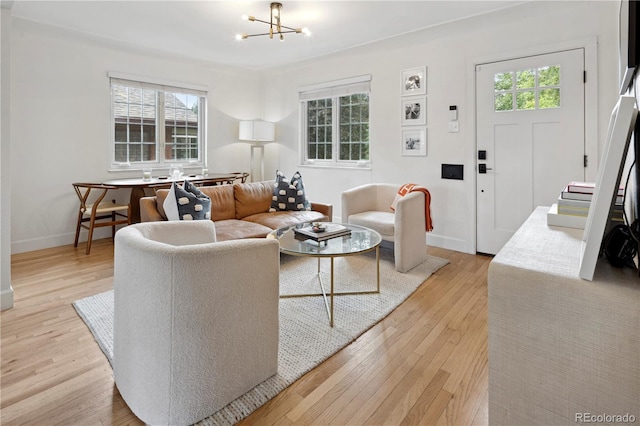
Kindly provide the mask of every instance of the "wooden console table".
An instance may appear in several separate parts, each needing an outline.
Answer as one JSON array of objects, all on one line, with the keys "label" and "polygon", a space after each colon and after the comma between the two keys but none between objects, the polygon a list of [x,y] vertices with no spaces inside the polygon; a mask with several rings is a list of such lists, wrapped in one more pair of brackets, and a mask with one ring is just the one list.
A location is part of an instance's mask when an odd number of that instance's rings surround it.
[{"label": "wooden console table", "polygon": [[140,210],[139,199],[145,196],[144,188],[169,188],[173,182],[182,182],[186,179],[197,185],[214,185],[231,183],[238,177],[238,173],[210,173],[206,176],[198,175],[184,175],[178,179],[169,178],[163,179],[157,178],[153,178],[146,180],[142,178],[114,179],[102,182],[103,184],[116,186],[122,188],[131,188],[130,202],[131,206],[131,223],[136,223],[140,222]]},{"label": "wooden console table", "polygon": [[[538,207],[535,211],[491,262],[488,276],[489,298],[489,425],[575,425],[580,423],[578,416],[632,415],[640,421],[640,279],[631,268],[612,268],[604,258],[598,262],[593,282],[579,279],[582,230],[546,225],[547,207]],[[603,418],[605,423],[614,423],[611,419]]]}]

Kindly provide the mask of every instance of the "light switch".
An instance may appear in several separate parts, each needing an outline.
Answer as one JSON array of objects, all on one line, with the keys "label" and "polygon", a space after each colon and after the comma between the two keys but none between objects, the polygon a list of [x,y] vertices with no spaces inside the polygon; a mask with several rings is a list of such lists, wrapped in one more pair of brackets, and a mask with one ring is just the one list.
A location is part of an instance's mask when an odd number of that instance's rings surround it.
[{"label": "light switch", "polygon": [[450,121],[448,124],[448,132],[450,133],[459,132],[459,123],[456,121]]},{"label": "light switch", "polygon": [[449,119],[450,121],[454,121],[458,120],[457,106],[453,105],[449,106]]}]

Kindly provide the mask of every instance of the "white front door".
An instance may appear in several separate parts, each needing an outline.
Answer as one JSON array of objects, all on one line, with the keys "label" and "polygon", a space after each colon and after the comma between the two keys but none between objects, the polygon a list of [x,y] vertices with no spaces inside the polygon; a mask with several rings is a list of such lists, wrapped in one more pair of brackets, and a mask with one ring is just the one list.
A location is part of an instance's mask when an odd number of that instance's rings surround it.
[{"label": "white front door", "polygon": [[583,181],[585,176],[584,97],[584,48],[567,51],[478,65],[476,69],[477,211],[477,252],[496,254],[537,206],[554,204],[565,185],[572,180]]}]

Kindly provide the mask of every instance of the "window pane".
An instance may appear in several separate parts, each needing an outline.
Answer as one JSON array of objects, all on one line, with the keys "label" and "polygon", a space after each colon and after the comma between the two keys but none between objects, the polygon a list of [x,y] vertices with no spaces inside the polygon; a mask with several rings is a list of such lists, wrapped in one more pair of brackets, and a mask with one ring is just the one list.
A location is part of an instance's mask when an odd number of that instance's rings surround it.
[{"label": "window pane", "polygon": [[556,86],[560,85],[560,68],[559,64],[554,66],[550,66],[539,68],[538,70],[539,86],[544,87],[552,86]]},{"label": "window pane", "polygon": [[523,92],[519,92],[516,94],[517,110],[526,110],[535,109],[535,91],[524,91]]},{"label": "window pane", "polygon": [[509,111],[513,110],[513,97],[512,93],[499,93],[495,95],[495,111]]},{"label": "window pane", "polygon": [[144,125],[143,128],[143,139],[141,139],[145,142],[155,142],[156,139],[155,134],[155,125]]},{"label": "window pane", "polygon": [[127,125],[125,124],[116,124],[115,127],[115,141],[118,142],[127,142]]},{"label": "window pane", "polygon": [[125,144],[116,143],[115,146],[115,156],[114,154],[115,161],[120,162],[128,162],[128,152],[127,145]]},{"label": "window pane", "polygon": [[141,145],[139,144],[130,144],[129,147],[129,161],[133,162],[137,162],[142,161],[141,150]]},{"label": "window pane", "polygon": [[556,88],[552,88],[550,89],[544,89],[540,90],[539,95],[539,109],[556,108],[560,108],[560,89]]},{"label": "window pane", "polygon": [[494,90],[497,91],[511,90],[513,87],[513,72],[506,72],[504,73],[499,73],[494,75]]},{"label": "window pane", "polygon": [[340,142],[349,142],[350,140],[350,136],[351,132],[350,131],[350,126],[347,124],[345,124],[340,126]]},{"label": "window pane", "polygon": [[139,142],[141,141],[142,131],[142,126],[138,125],[131,124],[129,127],[129,141],[132,142]]},{"label": "window pane", "polygon": [[517,72],[517,81],[516,88],[519,89],[527,88],[531,88],[535,87],[535,74],[534,70],[524,70]]},{"label": "window pane", "polygon": [[308,158],[311,159],[317,159],[317,144],[313,143],[311,143],[310,145],[309,143],[308,154]]},{"label": "window pane", "polygon": [[343,160],[348,160],[351,158],[350,155],[350,144],[341,144],[340,149],[340,159]]},{"label": "window pane", "polygon": [[143,144],[142,149],[143,149],[142,156],[143,161],[156,161],[156,148],[155,143],[153,144]]},{"label": "window pane", "polygon": [[369,160],[369,144],[362,143],[360,144],[361,156],[361,160]]}]

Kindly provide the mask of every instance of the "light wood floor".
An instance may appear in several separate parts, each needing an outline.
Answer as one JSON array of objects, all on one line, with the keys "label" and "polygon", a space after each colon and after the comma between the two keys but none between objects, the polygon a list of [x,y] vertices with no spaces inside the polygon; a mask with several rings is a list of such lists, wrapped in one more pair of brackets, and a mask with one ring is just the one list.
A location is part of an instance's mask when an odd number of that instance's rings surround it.
[{"label": "light wood floor", "polygon": [[[490,257],[470,255],[429,247],[429,254],[449,259],[450,263],[431,277],[400,307],[350,345],[310,372],[244,420],[241,424],[388,425],[413,424],[436,425],[486,425],[488,376],[487,353],[487,272]],[[15,308],[1,312],[1,351],[0,424],[5,425],[109,425],[142,424],[129,410],[114,385],[111,368],[92,336],[71,305],[74,300],[111,289],[113,282],[113,247],[110,239],[95,241],[91,253],[86,257],[83,247],[66,246],[12,256],[12,283],[15,293]]]}]

